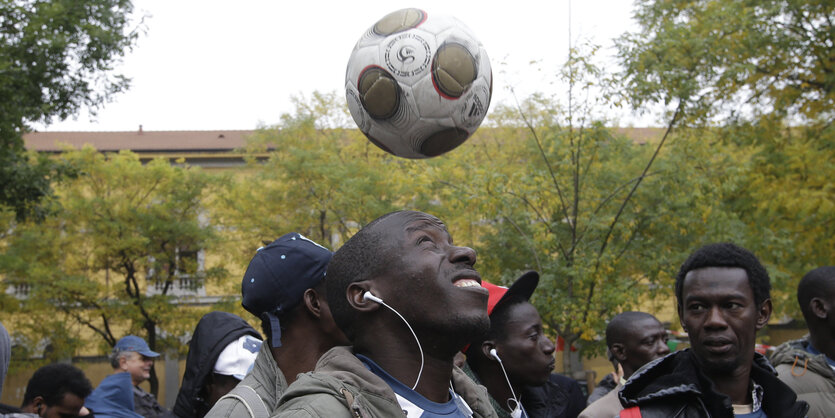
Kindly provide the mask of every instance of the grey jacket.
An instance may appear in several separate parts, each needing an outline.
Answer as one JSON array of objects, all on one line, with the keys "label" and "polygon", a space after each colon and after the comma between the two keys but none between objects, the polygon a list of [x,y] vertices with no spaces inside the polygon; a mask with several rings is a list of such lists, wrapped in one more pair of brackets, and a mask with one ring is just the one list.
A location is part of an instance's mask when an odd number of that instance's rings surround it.
[{"label": "grey jacket", "polygon": [[795,391],[799,399],[807,402],[810,407],[808,418],[819,418],[832,417],[835,412],[835,373],[826,361],[825,354],[813,355],[807,352],[808,335],[801,339],[789,341],[777,347],[770,359],[778,373],[778,378]]},{"label": "grey jacket", "polygon": [[611,418],[616,417],[623,408],[618,397],[618,393],[623,386],[619,383],[615,388],[610,391],[587,406],[580,414],[578,418]]},{"label": "grey jacket", "polygon": [[[278,409],[273,416],[280,417],[362,418],[381,417],[405,417],[394,392],[382,379],[370,371],[354,354],[350,347],[335,347],[327,352],[319,359],[315,371],[300,375],[280,399]],[[476,384],[459,369],[455,368],[453,372],[452,383],[454,391],[464,399],[473,411],[473,416],[477,418],[495,418],[496,414],[489,402],[486,388]]]},{"label": "grey jacket", "polygon": [[146,418],[166,418],[171,417],[171,413],[160,405],[155,397],[151,394],[143,390],[137,386],[133,386],[134,404],[134,411],[138,414]]},{"label": "grey jacket", "polygon": [[[265,340],[257,356],[252,369],[237,386],[245,385],[253,388],[271,414],[276,408],[278,400],[288,386],[284,375],[273,358],[269,343]],[[262,417],[253,417],[249,409],[240,399],[229,396],[224,396],[217,402],[207,414],[205,418],[220,418],[241,417],[264,418]]]}]

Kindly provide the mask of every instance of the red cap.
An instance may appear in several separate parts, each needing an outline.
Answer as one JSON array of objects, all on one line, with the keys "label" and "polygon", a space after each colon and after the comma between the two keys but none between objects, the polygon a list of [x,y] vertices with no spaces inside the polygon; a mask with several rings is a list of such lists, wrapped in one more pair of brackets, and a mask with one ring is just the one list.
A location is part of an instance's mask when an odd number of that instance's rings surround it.
[{"label": "red cap", "polygon": [[520,276],[510,287],[499,286],[482,280],[482,287],[486,288],[489,292],[487,310],[489,316],[494,311],[496,306],[504,300],[506,296],[518,296],[524,299],[529,300],[537,285],[540,277],[536,271],[528,271]]},{"label": "red cap", "polygon": [[[522,274],[509,288],[504,286],[495,285],[486,281],[482,281],[481,286],[488,290],[488,298],[487,311],[489,317],[493,312],[497,306],[511,296],[519,296],[526,300],[529,300],[537,285],[540,277],[536,271],[529,271]],[[469,350],[469,345],[461,349],[465,353]]]}]

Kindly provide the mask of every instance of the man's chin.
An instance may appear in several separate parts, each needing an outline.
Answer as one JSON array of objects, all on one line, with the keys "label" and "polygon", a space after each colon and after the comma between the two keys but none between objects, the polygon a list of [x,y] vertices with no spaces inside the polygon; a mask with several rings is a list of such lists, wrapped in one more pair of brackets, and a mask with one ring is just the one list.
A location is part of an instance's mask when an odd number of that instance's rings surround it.
[{"label": "man's chin", "polygon": [[438,336],[448,341],[453,342],[459,349],[474,341],[485,339],[490,330],[490,321],[488,316],[484,315],[471,317],[458,317],[453,321],[446,324],[438,325],[435,329]]},{"label": "man's chin", "polygon": [[739,357],[715,357],[709,356],[701,359],[699,362],[702,367],[705,374],[714,376],[721,375],[731,375],[738,369],[741,364]]}]

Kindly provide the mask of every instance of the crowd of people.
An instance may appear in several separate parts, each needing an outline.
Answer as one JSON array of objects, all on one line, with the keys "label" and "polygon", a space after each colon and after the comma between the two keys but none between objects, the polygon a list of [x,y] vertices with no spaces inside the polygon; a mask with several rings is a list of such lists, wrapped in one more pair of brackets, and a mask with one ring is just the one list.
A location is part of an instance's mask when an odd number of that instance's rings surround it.
[{"label": "crowd of people", "polygon": [[[712,244],[696,249],[680,268],[675,281],[676,308],[681,325],[690,337],[690,348],[670,353],[665,327],[648,312],[623,312],[609,319],[604,335],[614,370],[587,398],[577,381],[553,372],[555,344],[548,336],[537,309],[530,301],[540,280],[537,272],[525,272],[509,288],[485,282],[474,267],[477,255],[471,248],[455,245],[442,220],[415,210],[388,213],[363,227],[334,253],[298,233],[288,233],[256,251],[242,280],[242,306],[260,320],[261,334],[236,314],[212,312],[203,317],[192,334],[182,383],[173,410],[167,410],[139,386],[148,378],[156,354],[140,336],[125,336],[116,343],[110,360],[114,371],[94,389],[79,368],[66,364],[52,364],[38,369],[29,381],[21,408],[0,405],[2,417],[386,417],[571,417],[737,417],[835,417],[835,267],[821,267],[808,272],[799,283],[797,298],[810,333],[806,337],[782,344],[767,358],[755,351],[756,332],[768,323],[773,310],[768,272],[750,251],[730,243]],[[0,392],[10,356],[8,332],[0,325]]]}]

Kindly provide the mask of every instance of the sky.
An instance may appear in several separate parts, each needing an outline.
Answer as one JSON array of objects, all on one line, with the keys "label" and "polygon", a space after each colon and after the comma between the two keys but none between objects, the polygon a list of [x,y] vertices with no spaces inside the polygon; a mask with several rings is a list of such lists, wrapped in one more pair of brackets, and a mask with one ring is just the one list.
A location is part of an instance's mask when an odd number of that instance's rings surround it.
[{"label": "sky", "polygon": [[62,122],[34,126],[39,131],[134,131],[141,125],[145,131],[176,130],[247,130],[277,124],[282,114],[294,112],[293,97],[310,97],[313,91],[344,93],[345,68],[352,49],[362,33],[381,17],[399,8],[418,7],[432,13],[453,15],[470,27],[481,41],[491,60],[494,76],[493,103],[513,103],[510,87],[522,98],[535,92],[560,93],[553,83],[557,69],[566,60],[570,38],[572,45],[584,39],[602,45],[602,57],[613,54],[612,39],[627,31],[637,29],[631,18],[633,3],[628,0],[515,0],[500,2],[461,0],[380,1],[244,0],[234,2],[210,0],[134,0],[135,15],[143,18],[144,31],[133,50],[126,55],[116,71],[132,79],[131,89],[116,96],[92,117],[86,112]]}]

